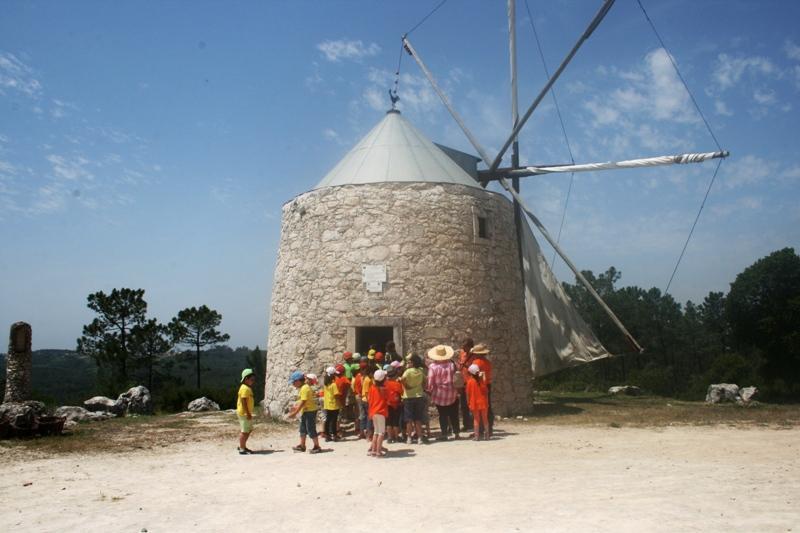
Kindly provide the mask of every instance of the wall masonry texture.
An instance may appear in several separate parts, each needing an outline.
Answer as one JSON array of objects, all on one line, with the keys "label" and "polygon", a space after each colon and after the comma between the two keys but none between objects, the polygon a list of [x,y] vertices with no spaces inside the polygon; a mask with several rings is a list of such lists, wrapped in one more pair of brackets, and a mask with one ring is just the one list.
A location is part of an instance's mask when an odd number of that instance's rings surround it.
[{"label": "wall masonry texture", "polygon": [[[508,415],[523,412],[531,405],[532,383],[522,284],[512,205],[505,197],[477,188],[452,184],[408,183],[380,183],[323,188],[303,194],[283,206],[281,241],[274,277],[269,333],[265,403],[274,417],[282,414],[297,395],[287,380],[292,370],[319,373],[326,365],[340,361],[342,352],[353,347],[353,324],[365,325],[371,320],[402,327],[401,345],[404,352],[413,351],[419,354],[440,342],[457,348],[466,335],[491,346],[494,369],[493,404],[496,414]],[[362,279],[362,265],[384,264],[388,275],[382,293],[368,293]],[[488,239],[477,238],[476,215],[488,218]]]}]

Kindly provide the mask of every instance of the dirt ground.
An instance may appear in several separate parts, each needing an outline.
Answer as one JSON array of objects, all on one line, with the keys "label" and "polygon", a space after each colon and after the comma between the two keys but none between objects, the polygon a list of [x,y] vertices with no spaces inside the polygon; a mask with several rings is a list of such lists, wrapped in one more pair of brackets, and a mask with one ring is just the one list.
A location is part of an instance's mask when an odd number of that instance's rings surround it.
[{"label": "dirt ground", "polygon": [[[292,453],[296,438],[294,427],[262,423],[256,428],[250,445],[262,453],[242,457],[235,452],[236,425],[232,414],[162,417],[105,426],[93,422],[88,440],[66,437],[55,445],[32,442],[0,446],[0,531],[158,532],[248,530],[261,531],[364,531],[387,528],[408,531],[706,531],[732,528],[762,532],[800,530],[800,426],[744,424],[633,426],[615,423],[577,425],[548,423],[548,418],[501,421],[496,438],[489,442],[454,441],[415,445],[392,444],[387,458],[368,458],[364,441],[348,440],[328,445],[329,452],[317,455]],[[113,442],[103,444],[105,430]]]}]

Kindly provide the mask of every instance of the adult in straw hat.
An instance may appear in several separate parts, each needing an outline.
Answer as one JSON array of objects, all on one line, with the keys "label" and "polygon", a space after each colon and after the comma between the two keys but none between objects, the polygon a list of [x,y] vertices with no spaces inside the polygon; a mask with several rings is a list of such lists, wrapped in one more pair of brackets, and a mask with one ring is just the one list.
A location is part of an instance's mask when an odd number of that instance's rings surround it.
[{"label": "adult in straw hat", "polygon": [[481,343],[474,346],[471,353],[474,355],[473,363],[479,367],[484,376],[488,391],[488,412],[489,432],[492,433],[494,424],[494,417],[491,400],[492,400],[492,364],[487,357],[490,353],[490,348],[486,345]]},{"label": "adult in straw hat", "polygon": [[458,397],[454,382],[454,376],[457,370],[453,361],[454,351],[450,346],[438,345],[428,350],[427,355],[431,362],[428,368],[427,388],[431,395],[431,400],[437,408],[441,432],[437,440],[447,440],[451,430],[455,434],[455,438],[459,439],[458,408]]}]

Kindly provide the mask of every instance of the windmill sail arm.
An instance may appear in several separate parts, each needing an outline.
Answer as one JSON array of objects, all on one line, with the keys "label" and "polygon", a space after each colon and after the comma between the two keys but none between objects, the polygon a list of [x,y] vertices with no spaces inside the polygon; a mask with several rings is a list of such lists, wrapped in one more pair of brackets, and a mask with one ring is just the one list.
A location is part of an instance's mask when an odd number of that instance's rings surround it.
[{"label": "windmill sail arm", "polygon": [[616,169],[635,168],[680,164],[699,163],[713,159],[720,158],[724,158],[729,156],[729,151],[716,151],[718,152],[696,153],[691,153],[675,155],[670,155],[613,162],[604,162],[557,166],[543,167],[530,166],[521,170],[534,174],[541,174],[563,172],[579,172]]},{"label": "windmill sail arm", "polygon": [[489,177],[479,171],[479,179],[486,180],[498,179],[502,177],[521,177],[554,173],[565,173],[623,169],[640,168],[678,164],[701,163],[709,160],[727,157],[731,154],[727,151],[718,151],[714,152],[678,154],[628,160],[621,161],[542,166],[531,166],[515,169],[499,170]]}]

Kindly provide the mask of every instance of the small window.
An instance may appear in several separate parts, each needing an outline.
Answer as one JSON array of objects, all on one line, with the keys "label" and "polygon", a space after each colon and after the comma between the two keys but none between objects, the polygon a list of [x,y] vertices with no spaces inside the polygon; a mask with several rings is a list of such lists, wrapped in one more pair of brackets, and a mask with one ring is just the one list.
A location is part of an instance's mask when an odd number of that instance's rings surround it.
[{"label": "small window", "polygon": [[477,216],[478,230],[478,237],[482,239],[488,239],[488,223],[486,217]]}]

